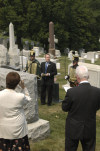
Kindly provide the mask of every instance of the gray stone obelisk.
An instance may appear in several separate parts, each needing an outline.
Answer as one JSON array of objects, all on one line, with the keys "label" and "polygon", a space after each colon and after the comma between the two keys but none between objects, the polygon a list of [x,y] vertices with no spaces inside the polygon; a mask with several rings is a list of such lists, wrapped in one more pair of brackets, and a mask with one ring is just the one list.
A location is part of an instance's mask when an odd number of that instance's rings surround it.
[{"label": "gray stone obelisk", "polygon": [[15,67],[18,66],[19,66],[19,52],[17,44],[16,46],[15,43],[14,31],[14,27],[12,23],[10,23],[9,26],[9,42],[10,48],[9,46],[9,51],[8,56],[9,54],[10,65]]},{"label": "gray stone obelisk", "polygon": [[54,36],[54,24],[55,23],[51,22],[49,24],[49,53],[55,56],[55,49]]}]

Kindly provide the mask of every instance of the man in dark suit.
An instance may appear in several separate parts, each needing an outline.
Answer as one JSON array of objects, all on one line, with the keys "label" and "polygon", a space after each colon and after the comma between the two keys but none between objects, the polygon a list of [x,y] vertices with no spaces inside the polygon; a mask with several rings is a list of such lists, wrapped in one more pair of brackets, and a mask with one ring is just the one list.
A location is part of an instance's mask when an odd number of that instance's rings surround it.
[{"label": "man in dark suit", "polygon": [[72,88],[70,88],[67,92],[64,100],[62,103],[62,107],[63,111],[68,112],[68,115],[66,120],[65,135],[65,151],[76,151],[80,140],[83,150],[84,151],[95,151],[96,137],[96,112],[100,107],[100,89],[92,86],[89,84],[88,79],[89,75],[88,74],[88,69],[84,66],[78,66],[76,69],[76,75],[79,86]]},{"label": "man in dark suit", "polygon": [[50,61],[50,55],[48,54],[46,54],[45,57],[46,62],[42,62],[41,65],[41,78],[42,76],[41,83],[41,103],[42,105],[46,104],[46,90],[48,94],[48,100],[47,104],[50,106],[52,103],[52,93],[54,81],[54,77],[57,73],[56,64]]}]

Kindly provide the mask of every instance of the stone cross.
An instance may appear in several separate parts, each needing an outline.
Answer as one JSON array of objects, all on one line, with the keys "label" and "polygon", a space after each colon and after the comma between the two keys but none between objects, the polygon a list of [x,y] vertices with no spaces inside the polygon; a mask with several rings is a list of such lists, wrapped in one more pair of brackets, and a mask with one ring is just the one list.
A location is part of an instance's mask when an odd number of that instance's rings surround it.
[{"label": "stone cross", "polygon": [[54,47],[55,49],[55,44],[58,43],[58,39],[55,38],[55,34],[54,36]]}]

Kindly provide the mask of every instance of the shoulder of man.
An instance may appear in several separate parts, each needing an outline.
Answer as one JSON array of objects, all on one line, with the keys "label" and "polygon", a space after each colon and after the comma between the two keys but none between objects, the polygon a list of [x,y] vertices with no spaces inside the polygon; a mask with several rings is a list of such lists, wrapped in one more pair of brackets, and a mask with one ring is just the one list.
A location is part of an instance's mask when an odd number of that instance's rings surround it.
[{"label": "shoulder of man", "polygon": [[42,62],[41,65],[45,64],[45,62]]},{"label": "shoulder of man", "polygon": [[96,87],[91,85],[91,88],[95,90],[100,91],[100,88],[98,88]]},{"label": "shoulder of man", "polygon": [[40,64],[40,63],[36,58],[35,61],[36,62]]},{"label": "shoulder of man", "polygon": [[55,63],[51,61],[50,60],[50,64],[56,65],[55,64]]},{"label": "shoulder of man", "polygon": [[74,93],[79,92],[80,88],[79,86],[74,86],[76,87],[71,87],[70,90],[69,88],[67,92],[70,93]]}]

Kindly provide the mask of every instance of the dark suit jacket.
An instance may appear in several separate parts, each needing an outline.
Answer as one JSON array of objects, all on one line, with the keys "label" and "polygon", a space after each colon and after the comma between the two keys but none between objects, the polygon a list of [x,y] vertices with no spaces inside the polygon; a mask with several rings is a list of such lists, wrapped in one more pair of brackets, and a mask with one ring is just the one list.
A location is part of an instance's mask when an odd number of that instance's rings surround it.
[{"label": "dark suit jacket", "polygon": [[[44,84],[46,82],[48,84],[53,84],[54,82],[54,75],[58,74],[57,73],[56,64],[50,61],[47,69],[47,73],[50,73],[50,76],[46,77],[47,78],[43,77],[42,78],[41,84]],[[42,62],[41,65],[41,73],[45,73],[45,62]]]},{"label": "dark suit jacket", "polygon": [[79,84],[79,86],[72,88],[68,90],[64,100],[62,103],[62,109],[66,112],[68,112],[68,115],[66,121],[66,136],[68,136],[74,139],[79,139],[95,137],[96,133],[96,112],[100,107],[100,89],[92,86],[88,83],[81,83],[83,84]]}]

